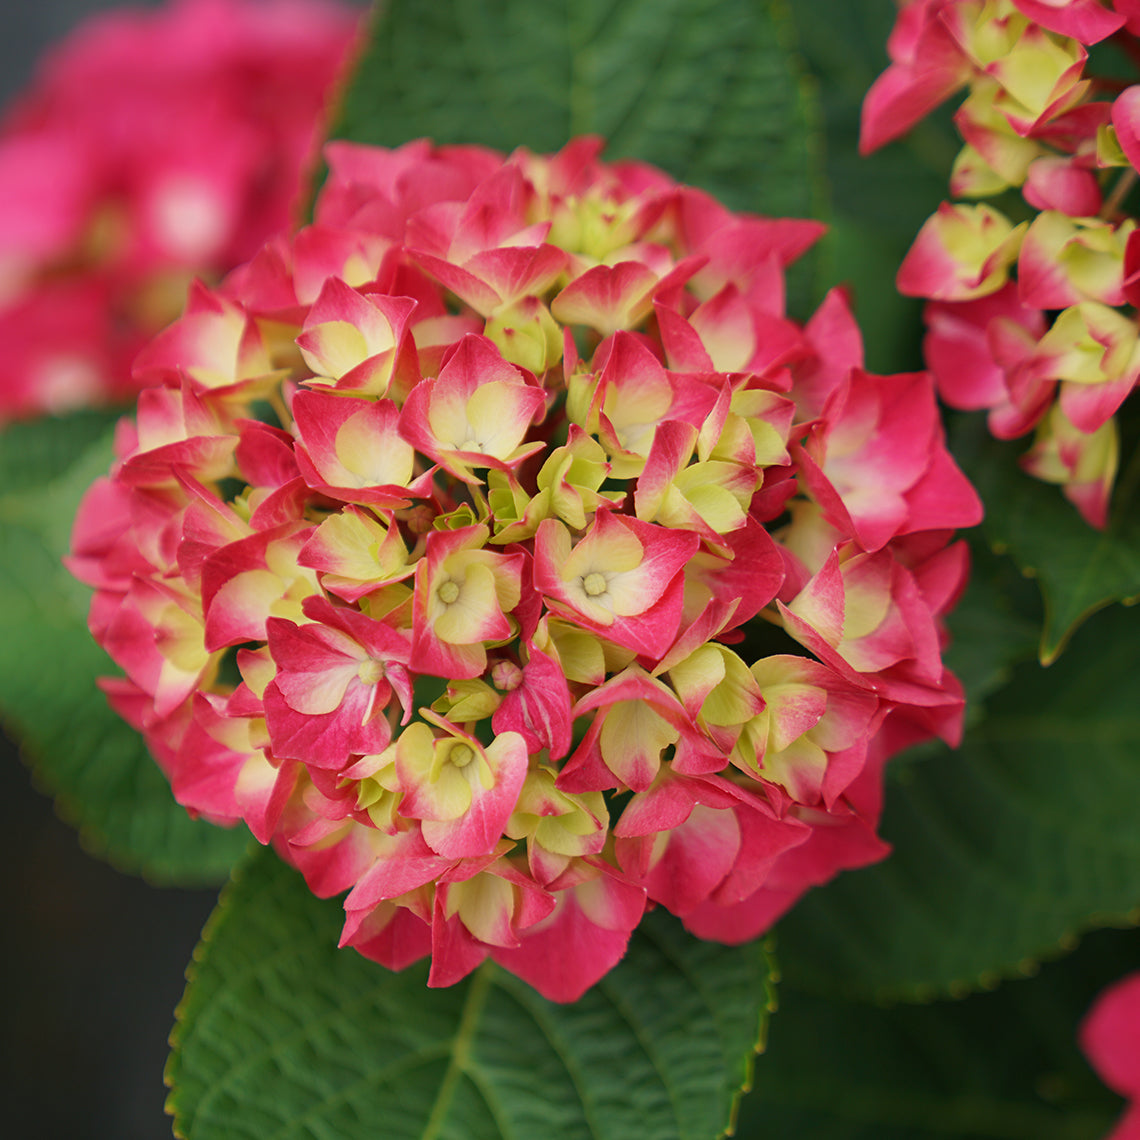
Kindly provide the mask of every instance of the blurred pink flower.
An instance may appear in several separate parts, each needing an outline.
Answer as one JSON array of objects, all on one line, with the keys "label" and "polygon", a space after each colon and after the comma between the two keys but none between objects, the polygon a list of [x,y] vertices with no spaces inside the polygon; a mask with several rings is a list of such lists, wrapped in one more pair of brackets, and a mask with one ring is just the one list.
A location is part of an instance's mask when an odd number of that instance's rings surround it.
[{"label": "blurred pink flower", "polygon": [[1112,985],[1099,996],[1081,1025],[1080,1042],[1093,1067],[1107,1085],[1130,1102],[1115,1128],[1105,1140],[1140,1140],[1140,972],[1128,976]]},{"label": "blurred pink flower", "polygon": [[254,254],[266,239],[294,224],[336,81],[346,64],[356,32],[358,14],[329,0],[174,0],[163,9],[120,9],[88,20],[45,57],[32,84],[9,109],[0,128],[0,334],[9,348],[0,369],[0,420],[126,399],[139,389],[129,367],[135,351],[180,311],[188,283],[197,276],[212,282]]}]

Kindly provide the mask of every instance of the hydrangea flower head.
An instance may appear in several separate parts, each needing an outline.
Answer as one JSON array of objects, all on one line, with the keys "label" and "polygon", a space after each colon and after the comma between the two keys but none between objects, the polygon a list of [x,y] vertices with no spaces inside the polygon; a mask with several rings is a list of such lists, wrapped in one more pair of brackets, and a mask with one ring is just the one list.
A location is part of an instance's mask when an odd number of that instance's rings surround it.
[{"label": "hydrangea flower head", "polygon": [[883,762],[908,742],[961,732],[962,689],[942,664],[942,618],[963,585],[967,558],[952,529],[977,522],[981,505],[945,450],[929,375],[870,376],[844,295],[835,291],[803,327],[784,315],[783,270],[821,234],[816,222],[738,215],[640,162],[602,163],[599,141],[580,138],[552,157],[414,142],[392,151],[334,142],[314,221],[291,240],[277,239],[215,289],[196,288],[183,316],[138,358],[147,379],[135,422],[122,424],[113,471],[90,490],[76,522],[70,566],[95,589],[90,627],[126,675],[105,683],[110,702],[143,733],[185,807],[219,821],[242,820],[300,869],[318,895],[346,892],[343,942],[394,969],[431,954],[430,985],[450,985],[489,956],[554,1000],[572,1000],[614,965],[648,904],[668,907],[698,936],[739,943],[764,930],[809,887],[886,853],[877,833]]},{"label": "hydrangea flower head", "polygon": [[45,58],[32,85],[9,110],[0,129],[0,332],[8,348],[0,374],[0,420],[123,399],[138,392],[129,364],[138,348],[179,313],[186,286],[196,275],[213,281],[254,255],[267,238],[290,227],[321,132],[329,93],[355,38],[357,14],[327,0],[174,0],[162,9],[117,10],[87,21]]}]

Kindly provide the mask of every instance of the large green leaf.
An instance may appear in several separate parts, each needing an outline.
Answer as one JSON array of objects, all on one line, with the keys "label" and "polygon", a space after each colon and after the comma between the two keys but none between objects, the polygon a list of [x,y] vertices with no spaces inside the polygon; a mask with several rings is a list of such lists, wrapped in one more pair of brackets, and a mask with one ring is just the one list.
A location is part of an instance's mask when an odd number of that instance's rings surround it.
[{"label": "large green leaf", "polygon": [[900,763],[889,789],[882,831],[895,850],[884,864],[846,875],[808,896],[781,926],[781,960],[788,979],[807,988],[877,997],[924,998],[961,992],[1033,966],[1033,961],[1071,943],[1074,935],[1089,926],[1140,921],[1140,832],[1135,809],[1140,799],[1140,709],[1136,697],[1136,647],[1140,642],[1140,611],[1118,609],[1097,614],[1075,635],[1071,650],[1047,670],[1034,662],[1016,667],[1011,683],[987,699],[986,716],[969,730],[960,753],[942,748],[920,760]]},{"label": "large green leaf", "polygon": [[895,0],[852,0],[839,6],[830,0],[798,0],[791,10],[799,44],[818,88],[826,135],[826,173],[835,214],[868,223],[877,231],[909,246],[917,229],[947,193],[950,168],[962,143],[949,120],[949,107],[929,117],[897,141],[867,157],[857,152],[862,101],[875,78],[888,66],[887,39],[899,11]]},{"label": "large green leaf", "polygon": [[[1140,597],[1140,519],[1136,510],[1139,469],[1127,470],[1115,490],[1109,526],[1102,532],[1090,528],[1057,489],[1030,477],[1018,466],[1018,456],[1027,449],[1025,441],[1002,443],[987,436],[981,417],[959,417],[954,424],[953,443],[955,453],[987,504],[983,532],[994,547],[1006,551],[1024,572],[1038,580],[1047,610],[1040,648],[1042,661],[1051,661],[1061,652],[1072,633],[1090,614],[1111,603]],[[1134,431],[1127,430],[1125,453],[1140,456]]]},{"label": "large green leaf", "polygon": [[573,136],[595,133],[606,137],[608,157],[633,157],[660,165],[676,178],[699,185],[733,208],[802,216],[813,213],[811,114],[789,44],[792,30],[785,6],[772,0],[582,0],[542,4],[522,0],[391,0],[380,6],[373,42],[363,57],[334,135],[388,146],[426,135],[442,143],[476,143],[510,151],[521,145],[540,151],[558,150]]},{"label": "large green leaf", "polygon": [[792,9],[799,42],[819,94],[825,145],[826,218],[833,230],[820,247],[819,289],[842,283],[850,286],[865,339],[868,367],[883,372],[920,368],[921,303],[900,295],[893,286],[895,274],[917,231],[947,193],[947,178],[959,142],[947,125],[945,112],[926,121],[901,140],[866,158],[858,153],[859,117],[863,97],[875,77],[887,66],[886,39],[898,10],[893,0],[853,0],[839,5],[831,0],[797,0]]},{"label": "large green leaf", "polygon": [[967,588],[947,619],[951,640],[943,656],[945,662],[961,680],[966,691],[968,720],[972,723],[984,716],[984,700],[1010,681],[1013,666],[1035,656],[1041,624],[1041,604],[1036,588],[1018,572],[1009,559],[993,553],[975,530],[967,536],[971,550],[971,568]]},{"label": "large green leaf", "polygon": [[1045,966],[1036,978],[1003,984],[995,993],[978,994],[961,1001],[883,1009],[859,1003],[826,1000],[781,986],[779,1016],[773,1020],[769,1052],[757,1073],[756,1087],[743,1103],[738,1140],[1048,1140],[1093,1140],[1106,1134],[1122,1102],[1100,1083],[1077,1048],[1077,1026],[1097,991],[1140,963],[1140,936],[1135,932],[1103,931],[1089,937],[1068,959]]},{"label": "large green leaf", "polygon": [[693,939],[661,911],[643,921],[622,964],[573,1005],[553,1005],[510,974],[488,964],[454,988],[428,990],[424,964],[396,974],[336,946],[343,913],[338,901],[313,898],[297,874],[263,850],[241,865],[205,933],[178,1016],[167,1075],[176,1134],[189,1140],[260,1138],[323,1140],[472,1140],[540,1137],[648,1140],[712,1140],[729,1126],[771,1003],[769,963],[761,946],[727,949]]},{"label": "large green leaf", "polygon": [[228,831],[191,819],[174,802],[167,783],[136,734],[111,711],[95,685],[96,677],[116,670],[86,630],[87,592],[61,565],[75,511],[84,489],[110,464],[109,417],[89,413],[10,427],[0,435],[0,470],[4,475],[4,492],[0,499],[0,720],[19,742],[41,788],[55,796],[62,815],[79,827],[86,847],[123,869],[139,871],[152,880],[190,885],[220,881],[248,842],[248,833]]}]

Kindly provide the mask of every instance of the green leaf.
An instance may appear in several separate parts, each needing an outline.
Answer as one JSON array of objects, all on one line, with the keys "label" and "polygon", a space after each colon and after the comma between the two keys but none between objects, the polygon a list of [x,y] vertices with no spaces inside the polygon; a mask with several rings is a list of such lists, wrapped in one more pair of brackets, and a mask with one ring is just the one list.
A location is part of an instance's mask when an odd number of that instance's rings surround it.
[{"label": "green leaf", "polygon": [[919,227],[948,194],[949,172],[962,143],[951,123],[950,106],[926,118],[904,137],[866,157],[858,152],[860,116],[864,96],[877,76],[887,67],[886,40],[899,10],[893,0],[857,0],[837,6],[829,0],[798,0],[792,10],[799,44],[818,87],[826,141],[826,175],[834,214],[865,224],[907,249]]},{"label": "green leaf", "polygon": [[704,188],[732,208],[801,216],[813,212],[812,113],[790,45],[793,32],[785,5],[766,0],[578,0],[574,3],[535,4],[526,0],[389,0],[377,20],[373,38],[347,94],[335,136],[390,147],[424,135],[442,143],[476,143],[508,151],[523,145],[542,152],[558,150],[573,136],[596,133],[606,137],[608,158],[633,157],[657,164],[677,178]]},{"label": "green leaf", "polygon": [[1034,658],[1041,626],[1040,598],[1034,585],[1018,573],[1009,559],[992,553],[976,530],[967,535],[971,557],[970,577],[965,592],[947,619],[951,640],[943,656],[945,662],[963,683],[967,697],[967,716],[972,723],[983,715],[985,699],[1009,682],[1015,664]]},{"label": "green leaf", "polygon": [[240,866],[206,930],[178,1016],[167,1074],[176,1135],[192,1140],[257,1138],[331,1140],[472,1140],[541,1137],[605,1140],[713,1139],[729,1127],[738,1093],[747,1080],[771,998],[768,960],[759,945],[730,949],[692,939],[662,911],[649,916],[636,932],[625,960],[575,1004],[553,1005],[510,974],[488,963],[456,987],[428,990],[425,963],[396,974],[336,945],[344,914],[338,901],[313,898],[299,875],[261,850]]},{"label": "green leaf", "polygon": [[898,10],[893,0],[856,0],[838,5],[832,0],[797,0],[792,9],[798,40],[818,93],[824,131],[825,211],[822,215],[833,231],[820,247],[820,292],[840,282],[849,285],[865,340],[868,366],[873,371],[888,372],[921,368],[920,340],[922,330],[920,301],[900,295],[893,287],[894,275],[921,225],[947,195],[948,174],[960,143],[948,122],[948,111],[927,119],[908,135],[868,157],[858,154],[859,118],[863,97],[877,75],[887,66],[886,40]]},{"label": "green leaf", "polygon": [[23,748],[39,787],[56,797],[61,815],[78,827],[86,847],[124,870],[139,871],[152,880],[189,885],[221,881],[249,840],[245,829],[228,831],[192,819],[174,802],[169,786],[138,736],[109,707],[94,681],[117,670],[90,636],[85,622],[90,591],[75,581],[61,564],[78,502],[92,480],[107,470],[111,455],[106,433],[113,418],[88,412],[62,419],[49,419],[8,427],[0,436],[0,469],[6,477],[0,503],[0,721]]},{"label": "green leaf", "polygon": [[1035,979],[1004,984],[994,993],[978,994],[961,1001],[883,1009],[863,1004],[829,1001],[781,986],[779,1015],[773,1022],[769,1052],[757,1073],[756,1087],[742,1105],[738,1140],[1085,1140],[1105,1135],[1123,1103],[1098,1080],[1078,1049],[1076,1028],[1097,992],[1135,966],[1140,957],[1140,934],[1106,930],[1088,938],[1070,958],[1045,966]]},{"label": "green leaf", "polygon": [[[1115,490],[1109,526],[1102,533],[1090,528],[1057,488],[1030,477],[1018,466],[1017,457],[1027,449],[1026,441],[1001,442],[988,437],[981,416],[957,417],[952,435],[954,453],[984,499],[987,511],[982,530],[993,546],[1009,555],[1024,573],[1037,579],[1045,602],[1045,620],[1039,651],[1043,662],[1053,661],[1062,651],[1075,629],[1095,611],[1117,601],[1133,601],[1140,595],[1140,519],[1136,512],[1138,470],[1126,471]],[[1124,454],[1140,455],[1128,432]]]},{"label": "green leaf", "polygon": [[895,849],[885,863],[840,877],[826,888],[812,892],[780,926],[781,963],[788,981],[814,990],[884,998],[920,999],[961,992],[1032,967],[1035,960],[1071,943],[1076,933],[1091,926],[1140,922],[1140,834],[1135,809],[1140,799],[1140,710],[1136,698],[1136,647],[1140,640],[1140,611],[1116,610],[1095,615],[1075,636],[1071,650],[1047,670],[1032,662],[1015,668],[1012,682],[989,698],[985,718],[969,730],[959,753],[943,748],[927,758],[897,765],[889,788],[882,830]]},{"label": "green leaf", "polygon": [[[8,496],[41,490],[45,485],[59,480],[88,452],[110,434],[119,413],[88,410],[61,417],[46,416],[16,424],[0,432],[0,486]],[[62,524],[70,528],[70,518]]]}]

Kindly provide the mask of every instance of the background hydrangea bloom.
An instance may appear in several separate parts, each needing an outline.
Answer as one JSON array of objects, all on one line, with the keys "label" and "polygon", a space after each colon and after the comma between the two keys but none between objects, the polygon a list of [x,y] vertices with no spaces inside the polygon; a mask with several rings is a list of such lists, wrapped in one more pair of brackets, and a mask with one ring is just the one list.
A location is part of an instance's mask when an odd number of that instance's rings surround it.
[{"label": "background hydrangea bloom", "polygon": [[324,121],[327,102],[356,34],[358,14],[324,0],[179,0],[160,10],[117,10],[86,22],[44,59],[30,88],[9,108],[0,131],[0,328],[7,350],[0,376],[0,420],[130,397],[137,389],[129,370],[134,351],[179,312],[187,283],[197,275],[212,281],[251,256],[269,236],[290,226]]},{"label": "background hydrangea bloom", "polygon": [[489,955],[554,1000],[573,1000],[618,960],[647,903],[666,906],[699,936],[736,943],[762,932],[809,887],[886,854],[877,833],[883,763],[902,746],[935,735],[956,742],[961,731],[962,689],[941,662],[942,618],[965,582],[966,552],[951,530],[978,522],[980,503],[945,450],[929,375],[868,376],[845,297],[833,292],[805,327],[784,316],[783,269],[820,235],[818,223],[737,215],[642,163],[601,164],[597,140],[580,138],[552,157],[415,143],[390,151],[336,142],[313,224],[268,246],[215,290],[196,287],[183,316],[139,355],[135,374],[149,379],[135,422],[121,424],[113,473],[90,490],[76,522],[70,566],[95,589],[90,628],[127,675],[106,683],[111,703],[144,734],[184,806],[220,821],[241,819],[300,869],[318,895],[348,891],[342,941],[395,969],[431,953],[431,985],[451,985]]},{"label": "background hydrangea bloom", "polygon": [[1034,446],[1023,456],[1022,467],[1040,479],[1057,484],[1092,526],[1104,527],[1119,460],[1118,410],[1140,377],[1136,319],[1137,225],[1128,199],[1140,161],[1137,130],[1140,89],[1091,69],[1088,49],[1113,36],[1134,69],[1140,25],[1131,0],[1055,4],[1014,0],[982,5],[969,0],[913,0],[902,8],[887,48],[893,62],[868,92],[863,108],[861,146],[870,151],[905,132],[934,107],[965,87],[969,92],[953,118],[965,144],[951,173],[950,190],[957,199],[978,200],[1019,189],[1031,218],[1016,225],[990,204],[944,203],[922,228],[898,273],[899,291],[927,299],[925,353],[943,399],[956,408],[988,410],[991,433],[1004,440],[1035,432]]}]

